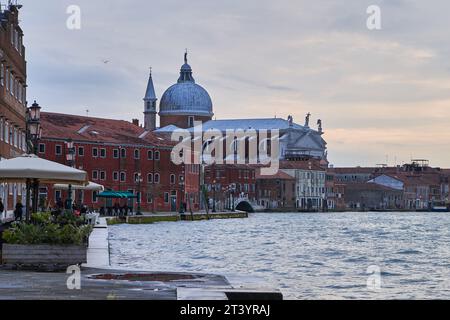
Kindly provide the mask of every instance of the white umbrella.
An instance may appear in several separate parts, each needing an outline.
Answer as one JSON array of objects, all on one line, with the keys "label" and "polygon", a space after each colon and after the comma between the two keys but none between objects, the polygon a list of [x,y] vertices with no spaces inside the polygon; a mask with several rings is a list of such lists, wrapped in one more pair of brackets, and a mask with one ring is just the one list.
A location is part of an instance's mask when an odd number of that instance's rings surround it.
[{"label": "white umbrella", "polygon": [[37,201],[38,187],[39,183],[56,184],[54,183],[68,184],[87,185],[88,181],[87,174],[85,171],[80,170],[54,162],[40,158],[34,155],[23,155],[16,158],[0,161],[0,182],[13,183],[19,183],[26,182],[27,186],[26,205],[26,218],[29,222],[30,214],[29,208],[30,196],[30,192],[31,184],[33,183],[34,194],[33,211],[37,211]]},{"label": "white umbrella", "polygon": [[29,180],[39,180],[40,183],[47,183],[51,184],[58,183],[65,184],[88,185],[87,172],[54,162],[40,158],[34,155],[24,155],[16,158],[0,161],[0,182],[23,182]]},{"label": "white umbrella", "polygon": [[[104,186],[93,182],[87,182],[89,183],[85,186],[77,184],[78,185],[71,185],[71,189],[74,190],[94,191],[104,191]],[[69,185],[67,184],[55,184],[53,187],[58,190],[67,190],[69,189]]]}]

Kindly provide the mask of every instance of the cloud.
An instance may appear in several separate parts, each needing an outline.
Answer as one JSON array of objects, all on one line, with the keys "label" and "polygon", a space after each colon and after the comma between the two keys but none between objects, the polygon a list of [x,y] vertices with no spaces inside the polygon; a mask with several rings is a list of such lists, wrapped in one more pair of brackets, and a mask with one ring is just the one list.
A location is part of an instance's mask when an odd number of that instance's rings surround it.
[{"label": "cloud", "polygon": [[[153,76],[158,97],[177,80],[185,48],[189,49],[189,62],[193,67],[195,79],[211,93],[217,118],[286,117],[290,114],[301,123],[307,111],[322,119],[327,130],[331,161],[343,165],[360,161],[368,164],[378,162],[405,138],[401,154],[423,153],[443,166],[450,164],[446,153],[442,151],[442,144],[450,144],[450,137],[445,133],[444,122],[449,117],[450,85],[450,41],[448,37],[450,2],[443,0],[424,1],[416,0],[325,0],[321,1],[291,0],[270,1],[242,0],[217,1],[201,0],[133,1],[132,5],[126,0],[95,1],[77,0],[82,10],[82,30],[70,31],[65,27],[66,9],[73,1],[38,1],[24,0],[21,15],[28,61],[28,100],[37,99],[49,111],[83,114],[88,106],[93,115],[124,119],[130,119],[142,116],[144,95],[149,66],[153,66]],[[366,8],[372,4],[380,5],[382,12],[382,31],[369,31],[366,27]],[[106,66],[101,60],[111,60]]]}]

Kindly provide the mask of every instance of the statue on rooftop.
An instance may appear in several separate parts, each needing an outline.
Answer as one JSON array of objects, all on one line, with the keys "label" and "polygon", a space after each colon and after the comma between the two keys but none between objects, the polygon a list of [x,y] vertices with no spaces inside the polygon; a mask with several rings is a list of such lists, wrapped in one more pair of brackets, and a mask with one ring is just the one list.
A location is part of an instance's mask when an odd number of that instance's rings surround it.
[{"label": "statue on rooftop", "polygon": [[305,123],[305,127],[309,127],[310,117],[311,117],[311,113],[308,112],[307,116],[306,114]]}]

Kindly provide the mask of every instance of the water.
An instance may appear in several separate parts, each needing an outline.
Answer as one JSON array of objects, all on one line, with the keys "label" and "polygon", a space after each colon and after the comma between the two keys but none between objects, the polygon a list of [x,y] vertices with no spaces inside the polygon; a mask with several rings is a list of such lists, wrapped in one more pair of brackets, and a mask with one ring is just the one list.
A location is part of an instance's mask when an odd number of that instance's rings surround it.
[{"label": "water", "polygon": [[[171,222],[148,225],[119,225],[110,227],[111,258],[113,267],[134,268],[157,271],[186,271],[255,276],[260,277],[265,283],[282,291],[286,299],[450,299],[450,213],[340,213],[312,214],[296,213],[278,214],[260,213],[250,215],[249,219],[238,219],[175,223]],[[370,275],[366,272],[371,265],[381,269],[381,289],[368,288],[367,281]]]}]

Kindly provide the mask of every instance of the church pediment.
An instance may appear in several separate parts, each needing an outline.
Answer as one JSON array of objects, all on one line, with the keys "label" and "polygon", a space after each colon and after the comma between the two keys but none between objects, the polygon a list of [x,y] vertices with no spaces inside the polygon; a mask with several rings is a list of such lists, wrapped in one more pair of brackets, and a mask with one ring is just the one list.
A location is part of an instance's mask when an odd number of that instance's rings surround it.
[{"label": "church pediment", "polygon": [[309,131],[305,133],[306,132],[290,131],[289,135],[287,147],[289,149],[305,149],[322,150],[326,148],[326,144],[320,134],[313,131]]}]

